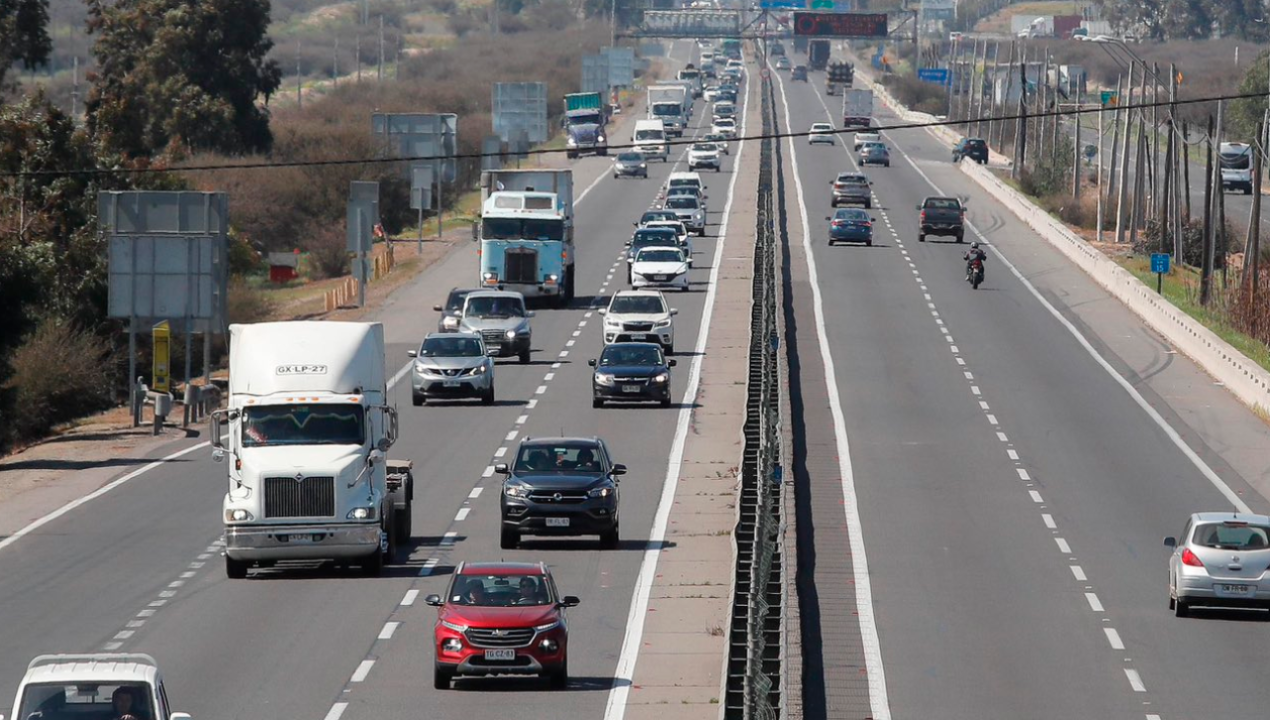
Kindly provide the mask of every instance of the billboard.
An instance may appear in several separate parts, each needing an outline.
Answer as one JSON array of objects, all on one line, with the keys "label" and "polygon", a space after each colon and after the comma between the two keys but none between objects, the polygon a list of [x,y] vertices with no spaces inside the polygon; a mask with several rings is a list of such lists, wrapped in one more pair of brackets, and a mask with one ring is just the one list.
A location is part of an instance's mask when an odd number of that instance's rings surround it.
[{"label": "billboard", "polygon": [[888,33],[887,18],[886,13],[844,13],[822,12],[794,12],[794,35],[799,36],[830,37],[835,38],[875,38],[886,37]]}]

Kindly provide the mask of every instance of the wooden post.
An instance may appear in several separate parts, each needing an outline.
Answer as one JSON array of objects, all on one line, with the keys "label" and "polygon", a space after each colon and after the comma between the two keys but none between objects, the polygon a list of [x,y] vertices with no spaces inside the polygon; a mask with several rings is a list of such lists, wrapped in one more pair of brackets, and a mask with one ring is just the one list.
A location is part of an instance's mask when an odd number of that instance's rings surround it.
[{"label": "wooden post", "polygon": [[1171,198],[1172,166],[1171,160],[1174,147],[1174,141],[1170,119],[1168,123],[1170,127],[1166,143],[1165,163],[1163,171],[1161,192],[1159,196],[1157,222],[1160,235],[1160,252],[1169,253],[1171,248],[1172,226]]},{"label": "wooden post", "polygon": [[1212,142],[1214,127],[1212,116],[1210,114],[1208,126],[1208,135],[1205,140],[1206,152],[1205,197],[1203,224],[1203,241],[1201,265],[1201,288],[1200,301],[1201,305],[1207,305],[1211,295],[1211,277],[1213,266],[1212,210],[1213,174],[1213,146]]},{"label": "wooden post", "polygon": [[1111,135],[1112,143],[1110,162],[1107,168],[1107,182],[1106,197],[1108,201],[1116,191],[1116,172],[1119,148],[1119,131],[1120,113],[1118,109],[1122,95],[1123,83],[1123,78],[1118,76],[1116,94],[1117,110],[1113,110]]},{"label": "wooden post", "polygon": [[[1121,159],[1120,178],[1120,191],[1117,206],[1117,215],[1115,235],[1115,240],[1117,244],[1124,242],[1126,229],[1124,213],[1128,199],[1129,149],[1129,141],[1132,125],[1130,110],[1125,109],[1121,111],[1125,116],[1125,123],[1123,147],[1123,155]],[[1128,86],[1128,107],[1133,105],[1133,70],[1137,63],[1131,63],[1129,71]]]},{"label": "wooden post", "polygon": [[1147,183],[1145,175],[1145,165],[1149,142],[1144,133],[1139,132],[1137,139],[1134,178],[1134,194],[1130,219],[1129,241],[1131,246],[1135,248],[1143,209],[1145,205],[1145,192]]},{"label": "wooden post", "polygon": [[[1246,284],[1254,278],[1259,250],[1260,222],[1260,205],[1262,178],[1262,150],[1254,144],[1253,149],[1253,168],[1254,188],[1248,224],[1248,231],[1245,244],[1241,283]],[[1258,123],[1256,138],[1262,139],[1265,123]],[[1257,289],[1254,281],[1250,289],[1254,298]]]}]

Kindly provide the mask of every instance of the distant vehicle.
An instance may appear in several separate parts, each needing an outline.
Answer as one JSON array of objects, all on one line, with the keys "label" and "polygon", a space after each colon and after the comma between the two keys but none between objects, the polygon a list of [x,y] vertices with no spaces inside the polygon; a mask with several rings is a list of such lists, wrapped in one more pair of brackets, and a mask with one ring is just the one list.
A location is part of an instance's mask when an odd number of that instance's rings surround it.
[{"label": "distant vehicle", "polygon": [[590,359],[589,365],[595,368],[592,381],[593,408],[603,407],[606,402],[652,401],[659,402],[662,407],[669,407],[672,401],[671,368],[675,366],[675,360],[665,358],[661,346],[655,343],[629,342],[611,344],[605,347],[598,359]]},{"label": "distant vehicle", "polygon": [[583,154],[592,153],[603,156],[607,154],[607,140],[605,127],[608,121],[607,105],[599,92],[569,94],[564,96],[565,113],[562,122],[566,137],[566,154],[571,159]]},{"label": "distant vehicle", "polygon": [[928,197],[916,208],[919,212],[919,241],[924,242],[927,235],[946,236],[953,236],[958,244],[964,240],[965,208],[961,201],[954,197]]},{"label": "distant vehicle", "polygon": [[627,282],[631,283],[633,279],[633,266],[634,260],[639,251],[646,247],[680,247],[679,239],[673,227],[662,227],[644,227],[636,230],[631,239],[626,243],[627,249],[626,261],[627,265]]},{"label": "distant vehicle", "polygon": [[862,242],[868,246],[872,246],[873,238],[873,219],[866,210],[852,208],[837,209],[833,216],[825,218],[829,222],[828,235],[828,243],[831,247],[837,242]]},{"label": "distant vehicle", "polygon": [[558,308],[567,305],[574,295],[577,247],[574,243],[573,187],[570,169],[543,169],[529,170],[500,169],[481,172],[481,206],[479,283],[487,289],[513,290],[527,297],[551,299]]},{"label": "distant vehicle", "polygon": [[463,562],[455,569],[444,597],[434,594],[425,597],[426,604],[439,608],[434,628],[434,689],[449,689],[457,676],[529,675],[545,676],[553,689],[564,689],[568,683],[568,637],[566,609],[581,604],[576,596],[559,596],[555,582],[545,564],[504,562],[476,563]]},{"label": "distant vehicle", "polygon": [[487,353],[496,356],[518,356],[520,363],[528,363],[531,355],[532,339],[532,329],[529,321],[536,313],[525,308],[524,298],[519,292],[490,290],[472,292],[466,297],[459,331],[478,335],[484,340]]},{"label": "distant vehicle", "polygon": [[775,60],[775,68],[778,70],[788,70],[792,68],[792,64],[788,57],[781,55]]},{"label": "distant vehicle", "polygon": [[601,308],[599,312],[604,316],[603,331],[604,341],[607,345],[616,342],[658,342],[667,354],[673,354],[675,337],[674,318],[679,310],[670,308],[661,292],[654,290],[623,290],[615,294],[606,308]]},{"label": "distant vehicle", "polygon": [[873,104],[873,94],[871,89],[850,89],[845,92],[844,103],[844,118],[842,126],[844,129],[857,128],[868,128],[872,126]]},{"label": "distant vehicle", "polygon": [[709,133],[703,138],[704,142],[714,144],[721,154],[730,155],[729,148],[728,138],[724,135],[720,133]]},{"label": "distant vehicle", "polygon": [[1253,148],[1250,144],[1235,142],[1222,142],[1219,147],[1219,158],[1221,170],[1222,189],[1241,189],[1247,194],[1251,194],[1253,190]]},{"label": "distant vehicle", "polygon": [[714,104],[713,111],[713,120],[724,118],[735,118],[737,111],[735,104],[731,102],[719,102]]},{"label": "distant vehicle", "polygon": [[889,150],[885,144],[881,142],[870,142],[864,144],[861,148],[859,161],[861,166],[880,165],[886,167],[890,166]]},{"label": "distant vehicle", "polygon": [[703,92],[703,74],[700,69],[690,63],[676,75],[678,79],[691,81],[690,91],[694,97],[701,97]]},{"label": "distant vehicle", "polygon": [[454,288],[449,292],[445,304],[433,306],[434,311],[441,313],[438,323],[438,332],[453,332],[457,331],[463,305],[464,299],[474,289],[466,289]]},{"label": "distant vehicle", "polygon": [[697,190],[704,191],[706,187],[702,178],[699,173],[693,172],[676,172],[669,175],[666,184],[666,188],[669,189],[684,186],[696,188]]},{"label": "distant vehicle", "polygon": [[737,125],[735,119],[731,118],[721,118],[712,122],[711,133],[720,134],[729,138],[735,138],[737,133]]},{"label": "distant vehicle", "polygon": [[808,138],[809,144],[836,144],[836,138],[833,125],[829,123],[813,123],[810,129],[810,134]]},{"label": "distant vehicle", "polygon": [[673,195],[666,198],[664,207],[674,211],[678,214],[680,219],[690,231],[694,232],[699,236],[704,236],[706,223],[706,210],[701,200],[695,197],[686,195]]},{"label": "distant vehicle", "polygon": [[646,211],[642,214],[640,220],[636,223],[636,227],[643,227],[654,221],[665,220],[670,220],[677,221],[677,214],[669,210],[656,209]]},{"label": "distant vehicle", "polygon": [[663,204],[669,200],[678,197],[688,197],[697,200],[703,212],[708,212],[708,205],[707,201],[708,197],[701,186],[694,186],[678,185],[667,188],[662,199]]},{"label": "distant vehicle", "polygon": [[172,711],[168,704],[168,695],[154,658],[144,654],[99,653],[81,654],[42,655],[30,661],[25,675],[19,683],[13,707],[14,720],[60,720],[64,718],[113,718],[125,715],[137,718],[165,720],[190,720],[190,714]]},{"label": "distant vehicle", "polygon": [[676,288],[682,291],[689,290],[688,270],[689,264],[682,250],[674,246],[668,247],[647,247],[638,251],[631,266],[632,288],[663,287]]},{"label": "distant vehicle", "polygon": [[871,208],[871,184],[867,177],[859,173],[843,172],[831,183],[832,187],[831,205],[836,208],[841,204],[861,204],[866,208]]},{"label": "distant vehicle", "polygon": [[830,59],[831,49],[829,40],[825,39],[812,39],[809,44],[808,53],[808,64],[812,70],[821,70],[825,69]]},{"label": "distant vehicle", "polygon": [[1270,610],[1270,517],[1264,515],[1224,512],[1193,513],[1188,519],[1180,536],[1164,538],[1164,544],[1173,550],[1169,563],[1169,607],[1177,617],[1186,617],[1194,606]]},{"label": "distant vehicle", "polygon": [[636,120],[633,139],[636,150],[646,158],[659,158],[664,162],[668,161],[669,153],[664,123],[659,119],[653,120]]},{"label": "distant vehicle", "polygon": [[501,519],[500,548],[515,549],[524,535],[599,535],[602,549],[615,549],[619,543],[620,529],[619,477],[627,472],[624,465],[613,463],[606,443],[598,437],[585,438],[553,437],[522,439],[513,464],[495,464],[495,472],[505,476],[501,497]]},{"label": "distant vehicle", "polygon": [[[676,244],[684,253],[690,266],[693,262],[693,248],[691,236],[685,224],[679,219],[672,220],[659,220],[648,223],[644,226],[649,229],[668,229],[675,232],[677,240]],[[628,273],[628,283],[630,279]]]},{"label": "distant vehicle", "polygon": [[987,164],[989,157],[989,150],[985,141],[980,138],[962,138],[953,149],[953,163],[959,162],[964,158],[968,158],[981,164]]},{"label": "distant vehicle", "polygon": [[703,92],[703,99],[712,103],[717,101],[720,88],[718,85],[709,85]]},{"label": "distant vehicle", "polygon": [[827,68],[826,89],[826,94],[831,96],[836,95],[839,87],[849,87],[853,84],[854,70],[853,64],[845,61],[830,63]]},{"label": "distant vehicle", "polygon": [[412,368],[412,402],[416,407],[425,404],[429,398],[479,398],[485,405],[493,404],[495,399],[494,376],[494,362],[488,355],[485,344],[480,335],[457,333],[434,333],[425,338],[419,349],[407,351],[410,358],[415,358]]},{"label": "distant vehicle", "polygon": [[637,152],[625,152],[618,155],[615,160],[614,167],[614,178],[627,177],[637,177],[648,178],[647,162],[642,154]]},{"label": "distant vehicle", "polygon": [[687,123],[690,105],[689,97],[689,88],[679,85],[663,85],[649,86],[647,94],[648,118],[662,121],[665,133],[670,136],[682,136]]},{"label": "distant vehicle", "polygon": [[688,158],[688,165],[690,169],[695,170],[709,168],[717,172],[721,171],[721,159],[717,145],[713,143],[695,143],[690,147]]},{"label": "distant vehicle", "polygon": [[857,154],[866,143],[882,141],[880,133],[872,132],[857,132],[853,134],[853,149]]},{"label": "distant vehicle", "polygon": [[808,80],[807,69],[804,65],[799,65],[794,67],[791,73],[791,81],[798,81],[807,82]]}]

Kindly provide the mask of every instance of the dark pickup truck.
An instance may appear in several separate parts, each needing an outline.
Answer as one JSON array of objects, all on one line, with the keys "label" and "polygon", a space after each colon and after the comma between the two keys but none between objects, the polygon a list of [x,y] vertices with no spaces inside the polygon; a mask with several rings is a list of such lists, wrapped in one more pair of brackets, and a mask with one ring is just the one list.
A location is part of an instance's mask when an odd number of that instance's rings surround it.
[{"label": "dark pickup truck", "polygon": [[962,243],[964,236],[964,221],[965,207],[959,199],[947,197],[928,197],[917,208],[920,212],[920,227],[918,241],[924,242],[927,235],[954,236],[957,243]]}]

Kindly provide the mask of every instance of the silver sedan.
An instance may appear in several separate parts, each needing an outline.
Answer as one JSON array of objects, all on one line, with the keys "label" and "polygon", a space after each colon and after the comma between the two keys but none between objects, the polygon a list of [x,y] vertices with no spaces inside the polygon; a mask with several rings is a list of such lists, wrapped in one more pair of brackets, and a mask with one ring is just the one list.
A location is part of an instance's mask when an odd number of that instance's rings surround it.
[{"label": "silver sedan", "polygon": [[1169,605],[1178,617],[1185,617],[1193,606],[1270,609],[1270,516],[1224,512],[1191,514],[1179,538],[1165,537],[1164,544],[1173,549],[1169,562]]}]

